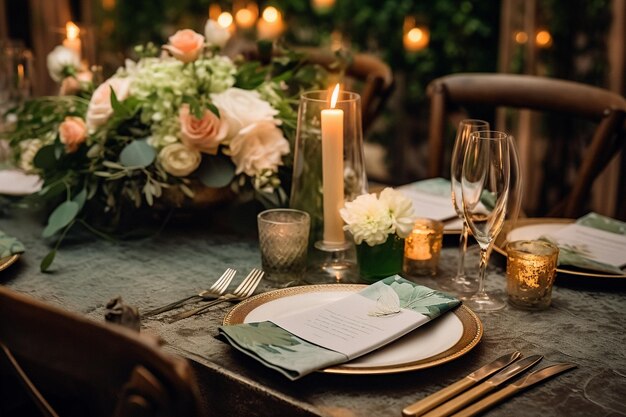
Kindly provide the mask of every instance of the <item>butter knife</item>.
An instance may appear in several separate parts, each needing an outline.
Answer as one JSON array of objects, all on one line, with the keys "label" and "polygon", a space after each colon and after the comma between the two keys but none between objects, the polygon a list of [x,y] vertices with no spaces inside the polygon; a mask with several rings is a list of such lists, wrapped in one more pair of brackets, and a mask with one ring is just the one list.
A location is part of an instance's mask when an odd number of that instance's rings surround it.
[{"label": "butter knife", "polygon": [[405,417],[412,417],[419,416],[441,404],[460,393],[466,390],[482,380],[499,371],[519,358],[522,354],[518,351],[514,351],[498,358],[489,364],[485,365],[456,382],[447,387],[442,389],[403,409],[402,414]]},{"label": "butter knife", "polygon": [[505,387],[498,391],[486,397],[455,414],[451,417],[470,417],[482,412],[505,399],[518,393],[544,380],[557,375],[561,373],[577,367],[575,364],[563,363],[546,367],[540,370],[534,371],[522,379]]},{"label": "butter knife", "polygon": [[481,397],[494,390],[503,383],[528,369],[541,360],[544,357],[540,355],[533,355],[515,362],[505,368],[492,377],[440,406],[423,415],[425,417],[445,417],[450,415]]}]

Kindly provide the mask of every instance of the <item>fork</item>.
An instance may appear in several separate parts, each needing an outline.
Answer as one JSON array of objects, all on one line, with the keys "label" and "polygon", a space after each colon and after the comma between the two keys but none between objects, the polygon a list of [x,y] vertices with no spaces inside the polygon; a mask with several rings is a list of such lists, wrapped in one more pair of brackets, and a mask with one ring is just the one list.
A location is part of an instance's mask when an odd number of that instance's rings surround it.
[{"label": "fork", "polygon": [[207,310],[212,306],[227,301],[233,302],[237,301],[241,301],[251,296],[259,284],[264,274],[264,271],[254,268],[232,293],[225,294],[201,307],[183,312],[173,316],[169,322],[171,323],[202,313]]},{"label": "fork", "polygon": [[213,299],[217,298],[224,293],[235,275],[237,271],[229,267],[222,275],[210,288],[199,293],[182,299],[166,305],[149,311],[141,315],[144,317],[148,317],[169,311],[180,306],[185,302],[195,298],[208,299]]}]

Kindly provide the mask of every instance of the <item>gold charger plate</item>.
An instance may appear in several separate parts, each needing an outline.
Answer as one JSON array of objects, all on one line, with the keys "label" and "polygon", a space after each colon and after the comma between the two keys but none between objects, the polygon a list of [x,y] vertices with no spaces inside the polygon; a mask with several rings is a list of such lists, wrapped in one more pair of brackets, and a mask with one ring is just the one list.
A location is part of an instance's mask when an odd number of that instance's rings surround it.
[{"label": "gold charger plate", "polygon": [[0,259],[0,271],[2,271],[10,266],[18,260],[20,256],[20,254],[17,254],[9,256],[1,258]]},{"label": "gold charger plate", "polygon": [[[386,374],[410,371],[432,367],[454,360],[468,352],[478,344],[483,334],[483,326],[479,318],[468,308],[462,305],[453,311],[454,317],[449,318],[462,326],[458,340],[452,342],[450,346],[425,358],[404,360],[398,363],[369,366],[365,363],[358,366],[340,365],[327,368],[321,371],[326,373],[345,374]],[[367,285],[353,284],[325,284],[285,288],[262,293],[243,301],[233,308],[225,317],[223,321],[224,326],[244,323],[248,315],[259,309],[268,308],[270,302],[288,297],[312,294],[320,294],[323,299],[324,293],[355,292],[362,290]],[[436,325],[439,321],[435,321],[418,328],[413,332],[424,331],[432,325]],[[369,354],[379,354],[385,347]],[[402,338],[393,343],[402,343]],[[367,356],[355,360],[359,361]],[[443,316],[437,320],[443,320]]]},{"label": "gold charger plate", "polygon": [[[506,257],[506,246],[509,233],[515,229],[532,226],[544,226],[547,228],[553,228],[560,225],[564,226],[575,222],[575,219],[552,218],[524,218],[518,220],[513,224],[507,220],[504,224],[502,230],[494,242],[494,250]],[[557,268],[557,274],[566,274],[583,277],[606,278],[626,278],[626,273],[622,274],[613,274],[605,272],[597,272],[590,270],[585,270],[566,265],[562,265]],[[533,237],[529,236],[530,239],[536,239],[540,237],[540,234]]]}]

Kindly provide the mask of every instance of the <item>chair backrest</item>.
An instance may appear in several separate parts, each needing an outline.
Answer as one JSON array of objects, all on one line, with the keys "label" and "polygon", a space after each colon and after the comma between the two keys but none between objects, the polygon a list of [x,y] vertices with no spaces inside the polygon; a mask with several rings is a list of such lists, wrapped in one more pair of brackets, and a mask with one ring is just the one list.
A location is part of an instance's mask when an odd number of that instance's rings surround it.
[{"label": "chair backrest", "polygon": [[[0,359],[5,356],[6,369],[12,369],[24,385],[43,415],[56,416],[54,408],[65,409],[69,402],[73,403],[69,408],[82,410],[77,414],[97,416],[202,416],[199,391],[189,363],[185,359],[164,354],[155,339],[144,336],[118,325],[99,323],[51,306],[0,286]],[[63,392],[69,387],[80,387],[78,397],[72,392]],[[0,402],[6,405],[3,394],[0,389]]]},{"label": "chair backrest", "polygon": [[569,217],[578,217],[585,209],[584,201],[588,196],[594,181],[625,143],[624,124],[626,117],[626,99],[619,95],[603,89],[579,83],[536,76],[505,74],[466,74],[449,75],[433,80],[426,89],[431,101],[430,110],[429,143],[429,176],[441,176],[444,160],[446,115],[451,106],[486,105],[519,108],[566,114],[572,117],[591,121],[597,123],[592,139],[588,144],[575,182],[570,191],[563,201],[553,208],[549,215]]},{"label": "chair backrest", "polygon": [[[346,63],[346,67],[342,68],[335,53],[327,49],[317,48],[293,48],[293,50],[304,53],[306,61],[319,65],[334,74],[344,75],[360,84],[357,91],[361,97],[363,131],[365,133],[382,111],[393,89],[394,83],[393,73],[390,67],[377,56],[365,53],[356,53],[351,55]],[[223,52],[232,57],[239,55],[249,58],[258,58],[258,51],[257,44],[241,38],[232,38]],[[279,56],[282,50],[278,49],[273,52]]]}]

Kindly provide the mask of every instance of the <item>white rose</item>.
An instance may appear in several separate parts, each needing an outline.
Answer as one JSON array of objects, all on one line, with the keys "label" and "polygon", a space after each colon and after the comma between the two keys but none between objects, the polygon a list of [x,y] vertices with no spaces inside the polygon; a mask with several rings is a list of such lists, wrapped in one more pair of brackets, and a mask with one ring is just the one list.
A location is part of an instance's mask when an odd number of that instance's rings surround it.
[{"label": "white rose", "polygon": [[110,117],[113,111],[111,103],[111,87],[115,92],[116,96],[119,101],[123,101],[128,97],[131,81],[130,77],[123,78],[117,77],[112,77],[100,85],[94,92],[91,98],[88,108],[86,118],[87,125],[90,131],[94,131],[98,127],[104,124]]},{"label": "white rose", "polygon": [[215,20],[210,19],[206,21],[205,30],[205,37],[208,43],[223,48],[231,36],[230,32],[225,28],[221,27]]},{"label": "white rose", "polygon": [[47,65],[50,76],[54,81],[59,82],[63,80],[67,76],[76,72],[80,69],[80,58],[76,52],[71,49],[59,45],[47,55]]},{"label": "white rose", "polygon": [[401,192],[390,188],[385,188],[381,193],[379,199],[382,202],[388,207],[390,217],[396,234],[402,238],[406,238],[411,233],[415,220],[415,216],[412,201]]},{"label": "white rose", "polygon": [[18,167],[24,171],[28,173],[33,171],[34,169],[33,161],[35,156],[42,146],[43,142],[38,139],[28,139],[19,143],[20,151],[20,158],[18,162]]},{"label": "white rose", "polygon": [[284,137],[282,132],[273,122],[267,121],[260,121],[241,130],[240,134],[233,139],[230,145],[231,155],[232,159],[236,166],[236,174],[243,173],[249,176],[253,176],[260,173],[265,170],[277,171],[277,167],[282,164],[282,156],[290,152],[289,142]]},{"label": "white rose", "polygon": [[159,153],[159,160],[164,170],[171,175],[178,177],[183,177],[187,176],[197,169],[201,161],[201,155],[198,151],[191,149],[180,143],[176,143],[165,146]]},{"label": "white rose", "polygon": [[256,91],[246,90],[235,88],[230,88],[221,93],[211,95],[212,102],[219,110],[221,119],[228,124],[229,129],[227,137],[227,140],[234,138],[243,129],[253,124],[263,121],[271,122],[275,124],[280,123],[273,118],[279,113],[268,102],[264,101]]}]

